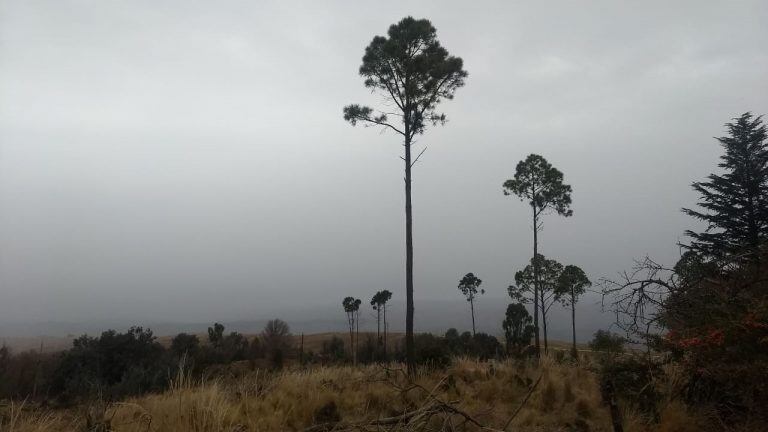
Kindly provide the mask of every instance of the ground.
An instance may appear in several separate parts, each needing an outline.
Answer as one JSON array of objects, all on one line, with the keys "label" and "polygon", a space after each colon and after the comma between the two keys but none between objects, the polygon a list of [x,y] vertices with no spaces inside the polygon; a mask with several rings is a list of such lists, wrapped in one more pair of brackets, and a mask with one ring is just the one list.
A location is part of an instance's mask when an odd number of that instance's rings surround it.
[{"label": "ground", "polygon": [[53,411],[16,405],[6,407],[7,414],[12,420],[9,432],[29,432],[82,430],[89,422],[92,429],[100,424],[116,432],[163,431],[173,432],[192,431],[301,431],[314,426],[313,430],[445,430],[501,430],[512,417],[508,430],[531,431],[585,430],[610,431],[609,414],[601,399],[596,376],[586,368],[566,363],[560,364],[548,358],[537,367],[533,361],[480,362],[470,359],[457,359],[448,368],[421,368],[415,380],[409,383],[399,364],[382,365],[297,368],[280,372],[254,371],[241,376],[193,382],[183,376],[176,377],[169,391],[104,405],[98,403],[62,411]]}]

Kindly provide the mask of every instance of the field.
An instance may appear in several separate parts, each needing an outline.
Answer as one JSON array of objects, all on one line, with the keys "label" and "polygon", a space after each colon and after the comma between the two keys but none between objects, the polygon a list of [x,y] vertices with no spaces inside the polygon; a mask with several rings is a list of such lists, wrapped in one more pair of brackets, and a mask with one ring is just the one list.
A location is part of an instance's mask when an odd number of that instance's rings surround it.
[{"label": "field", "polygon": [[[600,356],[580,347],[579,364],[570,360],[568,343],[550,342],[550,354],[538,362],[533,359],[514,359],[481,361],[467,357],[454,357],[448,366],[421,366],[414,380],[409,380],[400,363],[353,365],[343,363],[301,365],[296,354],[286,358],[284,369],[275,372],[265,358],[241,361],[215,366],[202,378],[193,378],[189,368],[182,363],[177,374],[166,381],[168,390],[119,400],[106,401],[92,396],[73,406],[55,408],[21,400],[0,402],[0,428],[4,432],[80,431],[85,432],[157,432],[344,431],[612,431],[611,412],[602,395],[597,374]],[[651,429],[648,415],[643,416],[622,401],[619,405],[625,431],[663,430],[668,431],[704,430],[701,413],[693,414],[681,404],[666,402],[664,387],[669,382],[653,382],[660,390],[660,421]],[[335,336],[345,338],[343,333],[324,333],[303,336],[304,353],[321,351],[323,343]],[[402,341],[402,334],[395,334],[389,339],[393,346]],[[302,346],[300,336],[292,336],[291,346]],[[163,345],[169,345],[170,338],[158,338]],[[361,341],[369,334],[361,334]]]},{"label": "field", "polygon": [[123,432],[156,431],[223,431],[382,430],[484,430],[501,430],[512,417],[508,430],[611,430],[608,412],[602,402],[596,377],[586,368],[561,364],[545,358],[539,367],[528,361],[480,362],[469,359],[458,359],[446,369],[422,368],[411,384],[398,365],[340,366],[290,370],[274,373],[259,371],[201,382],[192,382],[184,376],[175,377],[170,391],[105,405],[94,404],[61,411],[49,411],[17,404],[6,407],[11,432],[90,430],[111,430]]}]

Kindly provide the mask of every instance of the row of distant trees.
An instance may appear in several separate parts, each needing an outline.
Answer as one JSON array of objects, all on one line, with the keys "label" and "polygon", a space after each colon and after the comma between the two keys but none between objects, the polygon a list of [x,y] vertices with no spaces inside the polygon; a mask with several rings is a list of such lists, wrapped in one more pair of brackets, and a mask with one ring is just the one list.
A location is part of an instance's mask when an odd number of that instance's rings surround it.
[{"label": "row of distant trees", "polygon": [[[547,315],[552,305],[559,303],[571,309],[572,341],[572,354],[576,357],[575,304],[591,283],[582,269],[574,265],[564,266],[555,260],[547,259],[540,253],[529,265],[515,274],[515,285],[508,286],[508,294],[515,302],[508,305],[502,326],[508,346],[518,347],[529,340],[536,331],[536,326],[531,324],[531,318],[524,305],[533,303],[536,317],[540,311],[542,318],[545,353],[548,351]],[[471,272],[461,279],[458,288],[467,299],[470,305],[472,320],[472,333],[476,334],[474,304],[475,297],[486,292],[479,288],[482,281]],[[540,268],[538,282],[534,274],[534,268]]]},{"label": "row of distant trees", "polygon": [[[539,253],[538,234],[542,227],[541,217],[550,212],[568,217],[574,214],[570,207],[572,186],[563,183],[563,174],[540,155],[532,154],[517,165],[515,177],[503,183],[504,195],[515,195],[528,202],[532,210],[533,224],[533,257],[525,268],[515,273],[515,284],[508,287],[508,294],[515,303],[509,304],[503,326],[508,347],[520,345],[530,333],[535,338],[535,354],[539,357],[541,353],[539,323],[539,315],[543,326],[544,351],[548,352],[548,312],[556,302],[571,309],[572,353],[576,358],[576,322],[575,306],[581,296],[592,283],[582,269],[575,265],[564,265]],[[470,306],[472,322],[472,333],[476,335],[476,328],[474,304],[477,296],[486,293],[481,287],[482,280],[473,273],[468,273],[459,281],[458,289],[466,298]],[[351,345],[354,346],[354,337],[356,325],[359,331],[359,308],[362,300],[347,296],[342,303],[347,319]],[[523,304],[533,304],[533,325],[525,324],[527,312]],[[379,303],[380,292],[370,301],[374,308],[385,306],[386,301]],[[392,297],[390,291],[386,291],[387,300]]]},{"label": "row of distant trees", "polygon": [[[388,327],[386,314],[387,304],[392,299],[392,293],[386,289],[375,293],[370,301],[370,305],[376,313],[377,324],[376,347],[375,349],[377,358],[385,358],[387,351],[387,339]],[[343,298],[342,306],[346,315],[350,342],[350,350],[352,354],[353,365],[357,363],[357,353],[359,349],[359,317],[362,300],[350,296]]]},{"label": "row of distant trees", "polygon": [[237,362],[243,362],[251,368],[281,368],[286,357],[296,357],[293,341],[288,324],[280,319],[269,320],[260,335],[249,338],[238,332],[225,333],[225,327],[218,323],[208,328],[207,338],[201,339],[196,334],[181,333],[175,336],[167,347],[159,342],[150,329],[134,326],[124,332],[109,330],[98,336],[84,335],[75,339],[71,348],[62,352],[44,353],[35,350],[14,354],[5,346],[0,347],[0,398],[42,400],[50,402],[69,403],[98,396],[110,400],[168,388],[170,378],[180,371],[198,377]]}]

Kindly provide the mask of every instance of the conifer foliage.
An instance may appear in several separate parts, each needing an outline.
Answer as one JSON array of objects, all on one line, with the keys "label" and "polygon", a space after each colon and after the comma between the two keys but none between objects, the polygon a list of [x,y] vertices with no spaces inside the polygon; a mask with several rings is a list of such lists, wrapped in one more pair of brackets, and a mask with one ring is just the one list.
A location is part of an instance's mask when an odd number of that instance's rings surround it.
[{"label": "conifer foliage", "polygon": [[686,247],[710,259],[736,261],[758,261],[758,246],[768,238],[768,142],[766,138],[766,128],[760,115],[756,117],[747,112],[727,123],[728,135],[717,139],[725,149],[719,167],[724,170],[723,174],[710,174],[706,181],[693,183],[692,187],[700,194],[699,210],[683,209],[685,213],[707,223],[707,228],[702,232],[686,231],[686,235],[691,238],[691,243]]}]

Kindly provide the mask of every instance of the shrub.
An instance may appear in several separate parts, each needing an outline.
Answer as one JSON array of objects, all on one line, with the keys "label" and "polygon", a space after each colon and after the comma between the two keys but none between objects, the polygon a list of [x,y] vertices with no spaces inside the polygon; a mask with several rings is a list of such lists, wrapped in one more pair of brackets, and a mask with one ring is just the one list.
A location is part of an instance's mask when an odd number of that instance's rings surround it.
[{"label": "shrub", "polygon": [[610,353],[620,353],[624,351],[624,344],[626,343],[626,339],[614,333],[603,330],[598,330],[594,335],[593,340],[588,344],[592,350]]},{"label": "shrub", "polygon": [[368,334],[358,348],[357,353],[357,360],[364,364],[371,363],[376,361],[378,356],[379,351],[374,335]]},{"label": "shrub", "polygon": [[282,368],[284,359],[287,352],[291,347],[291,336],[290,329],[287,323],[279,319],[274,319],[267,322],[261,335],[261,339],[264,343],[266,354],[273,367],[278,369]]},{"label": "shrub", "polygon": [[501,345],[496,337],[483,333],[478,333],[472,337],[467,354],[475,355],[482,360],[485,360],[497,357],[502,350]]},{"label": "shrub", "polygon": [[444,339],[428,333],[417,335],[415,339],[415,353],[416,361],[421,364],[427,364],[435,366],[445,366],[449,364],[451,359],[451,353],[447,348],[444,342]]},{"label": "shrub", "polygon": [[520,303],[514,303],[508,305],[502,327],[504,330],[506,344],[507,354],[513,355],[519,357],[522,353],[526,346],[530,345],[531,339],[533,337],[534,329],[531,316],[527,311],[524,305]]},{"label": "shrub", "polygon": [[321,354],[327,359],[331,361],[341,361],[345,359],[344,341],[340,338],[334,335],[330,340],[323,341],[322,346]]},{"label": "shrub", "polygon": [[111,330],[102,333],[100,337],[81,336],[73,342],[73,348],[63,353],[59,364],[52,377],[52,391],[66,400],[74,400],[99,394],[107,400],[164,388],[167,383],[167,370],[170,365],[165,358],[165,350],[155,339],[151,330],[132,326],[127,332],[121,333]]},{"label": "shrub", "polygon": [[14,398],[34,398],[47,395],[50,384],[50,378],[53,370],[57,367],[59,356],[51,353],[43,354],[36,351],[27,351],[15,354],[7,347],[3,345],[0,349],[0,400]]},{"label": "shrub", "polygon": [[[449,365],[453,354],[449,349],[444,338],[427,333],[415,334],[414,341],[415,360],[419,364],[437,366],[444,366]],[[405,348],[402,340],[396,347],[394,354],[394,359],[399,362],[404,362],[406,357]]]},{"label": "shrub", "polygon": [[170,350],[174,357],[178,359],[185,355],[186,355],[190,358],[194,358],[198,353],[200,349],[200,343],[199,339],[196,335],[192,335],[185,333],[180,333],[172,339]]},{"label": "shrub", "polygon": [[657,405],[662,398],[655,384],[663,375],[663,371],[659,365],[648,361],[647,357],[638,355],[606,358],[601,361],[601,387],[605,389],[612,388],[616,396],[633,407],[645,413],[658,415]]},{"label": "shrub", "polygon": [[447,331],[443,340],[445,347],[449,353],[455,356],[469,355],[478,357],[484,360],[495,357],[503,350],[497,338],[485,333],[478,333],[474,336],[469,332],[465,332],[460,335],[456,329],[452,328]]}]

